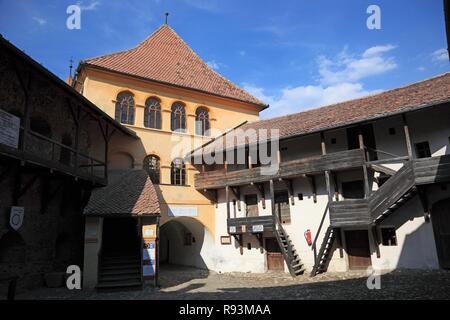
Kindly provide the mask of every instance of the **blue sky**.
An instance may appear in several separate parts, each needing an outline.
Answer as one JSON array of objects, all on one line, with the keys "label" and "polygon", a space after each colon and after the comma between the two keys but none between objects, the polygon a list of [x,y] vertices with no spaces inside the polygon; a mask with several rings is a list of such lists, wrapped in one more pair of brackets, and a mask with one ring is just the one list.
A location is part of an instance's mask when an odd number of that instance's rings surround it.
[{"label": "blue sky", "polygon": [[[76,63],[81,59],[134,47],[164,22],[164,12],[170,12],[169,23],[198,54],[221,74],[270,104],[271,108],[263,112],[262,117],[271,117],[361,96],[407,84],[449,71],[446,44],[442,0],[370,0],[315,0],[244,0],[131,0],[127,1],[105,0],[62,1],[0,0],[0,34],[62,78],[67,77],[69,60],[72,55]],[[66,7],[78,3],[82,9],[80,30],[67,30],[66,25]],[[366,26],[367,6],[377,4],[381,10],[381,30],[369,30]]]}]

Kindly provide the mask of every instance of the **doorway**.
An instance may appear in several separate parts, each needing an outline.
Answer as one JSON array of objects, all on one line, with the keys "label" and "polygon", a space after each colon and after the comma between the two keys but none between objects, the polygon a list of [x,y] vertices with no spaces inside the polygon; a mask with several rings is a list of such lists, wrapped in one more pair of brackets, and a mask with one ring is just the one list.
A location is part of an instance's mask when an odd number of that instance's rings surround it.
[{"label": "doorway", "polygon": [[267,267],[268,271],[284,271],[284,259],[281,250],[277,241],[276,238],[266,238],[265,241],[265,245],[267,260]]},{"label": "doorway", "polygon": [[345,231],[346,249],[348,257],[349,267],[350,270],[364,270],[371,266],[371,259],[369,239],[368,232],[367,230],[353,230],[349,231]]},{"label": "doorway", "polygon": [[363,180],[358,180],[354,181],[344,182],[342,184],[342,196],[346,199],[363,199],[365,196],[364,188],[364,184]]},{"label": "doorway", "polygon": [[365,146],[369,148],[368,153],[369,161],[377,160],[377,155],[375,150],[376,148],[375,136],[373,126],[372,124],[367,124],[362,126],[347,128],[347,134],[348,150],[357,149],[359,148],[359,135],[360,129],[362,134]]},{"label": "doorway", "polygon": [[103,223],[102,250],[104,256],[131,256],[133,255],[140,256],[140,247],[141,243],[139,234],[138,233],[138,220],[135,218],[105,218]]},{"label": "doorway", "polygon": [[440,201],[433,205],[431,215],[432,222],[435,238],[436,246],[438,257],[440,267],[444,269],[450,269],[450,199],[445,199],[447,200]]}]

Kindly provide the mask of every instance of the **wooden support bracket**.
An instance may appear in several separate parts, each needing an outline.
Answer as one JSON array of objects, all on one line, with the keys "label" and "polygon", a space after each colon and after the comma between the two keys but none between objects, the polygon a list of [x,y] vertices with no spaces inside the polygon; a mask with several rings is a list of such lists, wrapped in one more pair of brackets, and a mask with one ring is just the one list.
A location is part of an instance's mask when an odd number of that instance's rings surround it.
[{"label": "wooden support bracket", "polygon": [[265,188],[263,183],[259,183],[257,184],[251,183],[256,189],[259,194],[260,199],[261,197],[262,207],[264,209],[266,209],[266,203]]},{"label": "wooden support bracket", "polygon": [[240,250],[240,254],[243,255],[243,235],[241,234],[234,234],[233,236],[235,239],[239,244]]},{"label": "wooden support bracket", "polygon": [[230,188],[234,195],[236,199],[238,210],[239,211],[241,211],[241,199],[240,188],[238,187],[230,187]]},{"label": "wooden support bracket", "polygon": [[381,257],[379,245],[379,239],[377,230],[376,226],[372,226],[371,229],[373,237],[373,240],[376,252],[377,258],[379,258]]},{"label": "wooden support bracket", "polygon": [[317,192],[315,178],[314,176],[306,175],[306,177],[307,177],[311,187],[313,195],[313,199],[314,203],[317,203]]},{"label": "wooden support bracket", "polygon": [[260,246],[260,252],[263,253],[264,253],[263,237],[263,234],[261,233],[256,233],[254,234],[258,241]]}]

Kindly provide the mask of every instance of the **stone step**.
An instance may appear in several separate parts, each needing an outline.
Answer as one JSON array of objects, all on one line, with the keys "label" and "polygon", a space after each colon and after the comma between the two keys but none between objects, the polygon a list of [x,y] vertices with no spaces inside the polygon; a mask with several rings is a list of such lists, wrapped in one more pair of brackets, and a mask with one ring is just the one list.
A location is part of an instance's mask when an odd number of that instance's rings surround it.
[{"label": "stone step", "polygon": [[142,283],[139,279],[139,281],[130,281],[124,280],[126,281],[106,282],[101,282],[95,287],[98,289],[106,289],[125,288],[129,288],[142,287]]},{"label": "stone step", "polygon": [[110,265],[106,265],[102,264],[101,266],[101,270],[108,270],[133,269],[138,269],[142,266],[141,265],[140,263],[135,263],[133,264],[128,264]]},{"label": "stone step", "polygon": [[112,275],[105,275],[101,273],[100,272],[99,282],[102,283],[122,281],[128,280],[126,281],[140,281],[141,277],[139,273],[130,274]]},{"label": "stone step", "polygon": [[103,275],[114,275],[131,274],[135,274],[140,272],[140,268],[136,268],[138,267],[134,268],[118,269],[101,269],[100,273]]}]

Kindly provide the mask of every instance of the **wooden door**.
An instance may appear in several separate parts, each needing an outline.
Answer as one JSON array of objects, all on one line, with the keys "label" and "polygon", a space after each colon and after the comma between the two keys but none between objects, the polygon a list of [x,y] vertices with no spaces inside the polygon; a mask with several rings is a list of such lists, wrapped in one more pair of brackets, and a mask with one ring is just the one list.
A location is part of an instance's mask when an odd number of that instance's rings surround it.
[{"label": "wooden door", "polygon": [[247,195],[245,196],[246,212],[246,216],[249,217],[256,217],[259,215],[258,212],[258,202],[257,195],[255,194],[250,194],[252,195]]},{"label": "wooden door", "polygon": [[436,246],[440,267],[444,269],[450,269],[450,199],[446,199],[437,203],[433,206],[431,215],[433,228],[435,237]]},{"label": "wooden door", "polygon": [[282,224],[290,224],[291,222],[290,209],[288,192],[284,191],[283,192],[279,192],[275,193],[274,199],[275,201],[275,214],[277,214],[279,219],[280,220]]},{"label": "wooden door", "polygon": [[371,264],[371,260],[368,230],[353,230],[345,232],[346,244],[346,248],[349,262],[349,266],[350,270],[356,270],[367,269]]},{"label": "wooden door", "polygon": [[265,241],[267,260],[267,267],[269,271],[284,271],[284,259],[277,241],[276,238],[266,238]]}]

